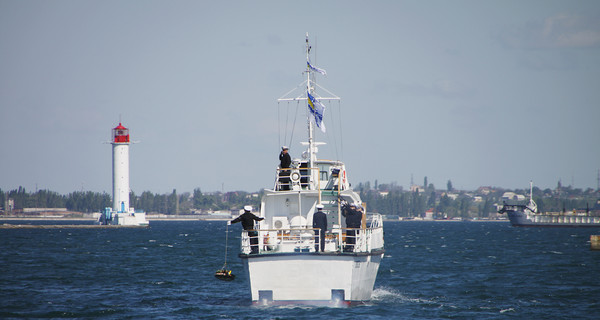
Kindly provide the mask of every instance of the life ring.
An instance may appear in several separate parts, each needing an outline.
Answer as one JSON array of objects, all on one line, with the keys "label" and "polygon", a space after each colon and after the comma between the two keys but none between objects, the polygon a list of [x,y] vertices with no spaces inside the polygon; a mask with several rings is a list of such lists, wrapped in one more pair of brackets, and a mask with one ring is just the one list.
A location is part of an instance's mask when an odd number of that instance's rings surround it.
[{"label": "life ring", "polygon": [[298,171],[294,171],[293,173],[292,171],[290,178],[292,182],[299,182],[300,180],[300,173]]}]

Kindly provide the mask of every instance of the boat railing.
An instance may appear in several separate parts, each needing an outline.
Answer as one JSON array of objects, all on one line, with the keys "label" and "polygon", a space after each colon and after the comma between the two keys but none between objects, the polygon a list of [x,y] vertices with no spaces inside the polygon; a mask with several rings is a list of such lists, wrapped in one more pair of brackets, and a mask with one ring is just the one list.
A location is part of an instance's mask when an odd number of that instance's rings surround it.
[{"label": "boat railing", "polygon": [[311,189],[311,180],[312,172],[315,171],[318,173],[319,168],[303,168],[294,167],[290,168],[278,168],[276,171],[275,190],[279,191],[292,190],[304,190]]},{"label": "boat railing", "polygon": [[[319,235],[320,229],[308,228],[292,228],[288,229],[264,229],[243,231],[241,239],[241,252],[245,254],[299,253],[308,253],[320,251],[320,245],[317,239]],[[325,244],[323,252],[327,253],[336,252],[347,252],[352,253],[369,252],[379,249],[383,249],[383,226],[372,224],[372,228],[337,228],[329,230],[325,233]]]}]

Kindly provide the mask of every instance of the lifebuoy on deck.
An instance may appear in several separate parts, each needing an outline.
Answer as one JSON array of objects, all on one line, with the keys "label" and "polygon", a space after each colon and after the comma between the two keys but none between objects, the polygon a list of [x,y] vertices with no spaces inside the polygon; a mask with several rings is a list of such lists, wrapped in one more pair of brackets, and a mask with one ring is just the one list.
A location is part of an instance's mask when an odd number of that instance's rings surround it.
[{"label": "lifebuoy on deck", "polygon": [[292,182],[299,182],[300,178],[300,173],[296,171],[294,171],[293,173],[292,171],[290,178]]}]

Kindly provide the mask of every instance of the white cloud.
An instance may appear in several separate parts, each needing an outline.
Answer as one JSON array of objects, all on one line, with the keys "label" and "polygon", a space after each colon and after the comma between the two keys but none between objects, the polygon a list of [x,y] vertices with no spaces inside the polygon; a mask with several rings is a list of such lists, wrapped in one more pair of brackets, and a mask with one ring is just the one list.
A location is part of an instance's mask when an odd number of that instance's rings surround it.
[{"label": "white cloud", "polygon": [[456,80],[446,79],[439,79],[427,84],[399,84],[397,89],[402,93],[418,96],[432,97],[451,98],[456,98],[463,99],[473,95],[473,89],[467,85]]},{"label": "white cloud", "polygon": [[502,43],[507,46],[512,48],[533,49],[564,48],[588,48],[600,46],[600,22],[590,17],[568,14],[559,14],[545,18],[543,21],[531,22],[525,25],[518,26],[506,31],[499,36]]}]

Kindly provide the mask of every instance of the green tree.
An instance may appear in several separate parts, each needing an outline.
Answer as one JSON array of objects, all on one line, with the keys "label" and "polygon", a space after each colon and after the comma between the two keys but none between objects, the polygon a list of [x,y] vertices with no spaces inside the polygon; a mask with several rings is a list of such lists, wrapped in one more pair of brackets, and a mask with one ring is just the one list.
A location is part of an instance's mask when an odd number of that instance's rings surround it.
[{"label": "green tree", "polygon": [[469,197],[465,196],[462,196],[458,198],[459,202],[459,208],[460,216],[464,218],[468,218],[469,216],[469,209],[471,204],[471,200]]},{"label": "green tree", "polygon": [[196,209],[201,209],[203,204],[203,196],[200,188],[196,188],[193,192],[193,208]]},{"label": "green tree", "polygon": [[436,199],[436,195],[435,191],[431,191],[429,198],[427,202],[427,207],[429,208],[433,208],[435,207]]},{"label": "green tree", "polygon": [[167,197],[167,208],[168,206],[167,213],[170,214],[177,214],[178,212],[178,198],[177,194],[176,189],[173,189],[172,193]]},{"label": "green tree", "polygon": [[490,212],[492,211],[492,207],[493,203],[492,199],[488,197],[486,197],[485,200],[483,207],[481,211],[480,217],[482,217],[486,218],[490,216]]}]

